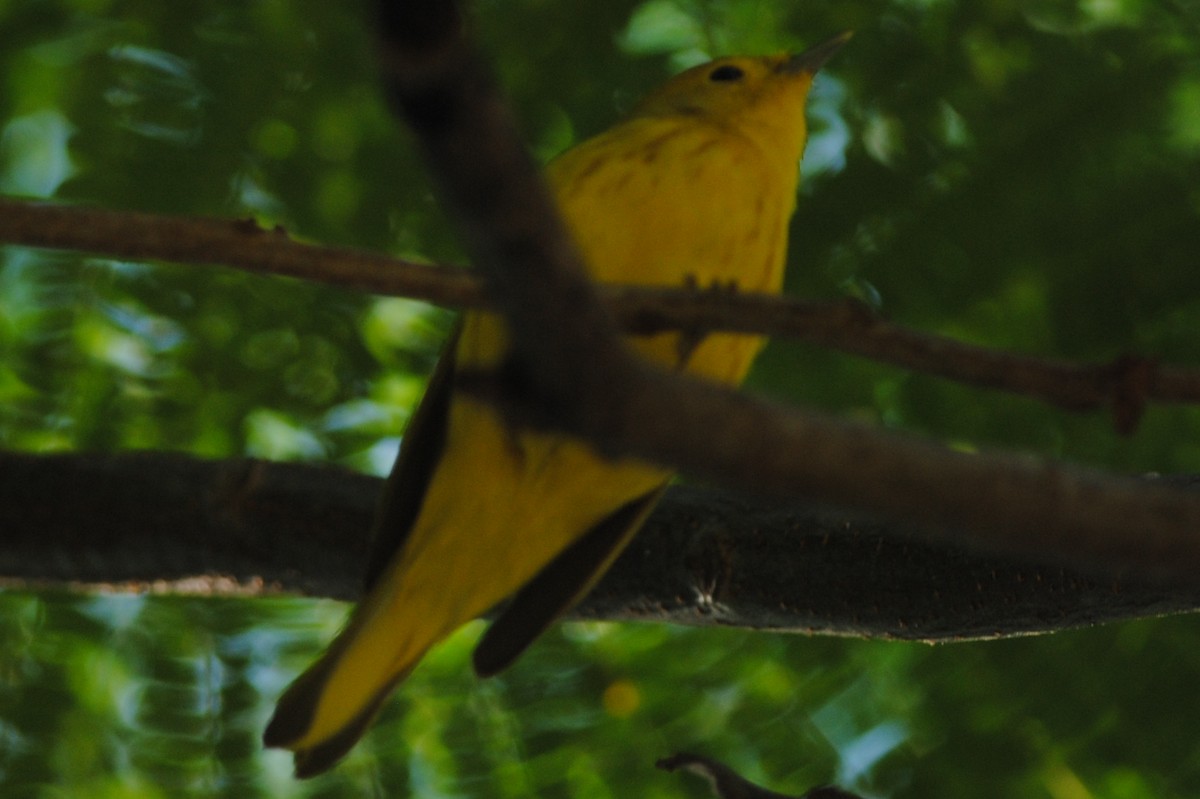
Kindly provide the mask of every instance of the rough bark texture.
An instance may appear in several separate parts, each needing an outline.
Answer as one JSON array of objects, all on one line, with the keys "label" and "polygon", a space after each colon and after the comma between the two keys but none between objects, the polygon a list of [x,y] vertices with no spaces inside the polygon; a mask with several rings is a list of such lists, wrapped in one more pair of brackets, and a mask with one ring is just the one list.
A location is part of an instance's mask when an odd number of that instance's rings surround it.
[{"label": "rough bark texture", "polygon": [[[575,612],[575,617],[740,626],[814,633],[945,641],[1049,631],[1127,618],[1190,611],[1200,606],[1200,588],[1170,587],[1127,577],[1090,575],[1061,566],[965,550],[878,522],[829,509],[769,505],[726,493],[677,485],[603,582]],[[338,469],[250,460],[206,461],[169,453],[36,456],[10,453],[0,456],[0,576],[5,586],[90,590],[145,590],[176,594],[257,595],[286,593],[345,599],[356,598],[366,553],[366,533],[381,480]],[[1196,481],[1179,477],[1168,482],[1191,485]]]}]

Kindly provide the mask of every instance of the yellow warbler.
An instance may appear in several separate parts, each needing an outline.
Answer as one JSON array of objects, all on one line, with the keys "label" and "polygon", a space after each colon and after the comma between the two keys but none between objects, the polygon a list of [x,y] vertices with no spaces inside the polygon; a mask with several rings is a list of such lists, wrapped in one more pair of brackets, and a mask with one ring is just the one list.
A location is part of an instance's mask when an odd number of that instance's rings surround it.
[{"label": "yellow warbler", "polygon": [[[310,776],[331,767],[361,736],[392,689],[413,669],[427,650],[463,624],[516,594],[477,645],[475,670],[485,676],[503,668],[595,583],[640,526],[672,476],[667,470],[632,460],[610,461],[576,439],[511,428],[487,402],[454,391],[454,371],[498,368],[508,351],[505,323],[492,313],[466,313],[407,432],[378,517],[365,597],[324,655],[286,690],[264,735],[265,744],[294,750],[297,776]],[[814,72],[849,38],[845,33],[798,55],[722,58],[684,72],[644,99],[625,121],[569,150],[548,165],[548,175],[558,206],[594,279],[601,282],[664,285],[731,283],[747,291],[777,292],[781,285],[790,216],[794,209],[800,159],[806,138],[804,107]],[[762,342],[756,337],[722,334],[691,341],[673,333],[633,339],[640,354],[672,367],[735,385],[742,380]]]}]

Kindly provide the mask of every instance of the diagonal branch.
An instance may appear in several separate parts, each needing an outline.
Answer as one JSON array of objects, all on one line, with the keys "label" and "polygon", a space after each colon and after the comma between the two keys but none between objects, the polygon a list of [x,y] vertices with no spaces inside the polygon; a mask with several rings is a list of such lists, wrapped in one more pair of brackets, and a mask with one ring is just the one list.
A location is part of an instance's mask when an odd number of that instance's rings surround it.
[{"label": "diagonal branch", "polygon": [[458,224],[465,249],[483,277],[488,292],[503,313],[514,345],[508,374],[521,383],[521,393],[548,414],[551,409],[560,416],[559,423],[596,439],[616,422],[606,396],[614,397],[619,409],[624,395],[636,394],[656,379],[656,372],[634,357],[621,339],[618,326],[599,299],[535,163],[516,132],[516,123],[481,58],[466,38],[456,3],[443,0],[380,3],[379,29],[384,43],[381,62],[387,96],[415,132],[441,201]]},{"label": "diagonal branch", "polygon": [[389,92],[417,134],[443,200],[454,216],[510,327],[520,358],[521,402],[501,390],[507,409],[520,420],[582,435],[609,454],[626,454],[668,465],[720,483],[774,497],[806,497],[864,509],[948,531],[958,539],[1115,570],[1130,568],[1194,584],[1200,561],[1200,501],[1197,496],[1063,464],[1012,455],[974,455],[824,416],[790,410],[637,362],[620,345],[615,328],[590,289],[532,162],[522,149],[515,127],[488,73],[464,38],[451,2],[383,2],[384,70]]}]

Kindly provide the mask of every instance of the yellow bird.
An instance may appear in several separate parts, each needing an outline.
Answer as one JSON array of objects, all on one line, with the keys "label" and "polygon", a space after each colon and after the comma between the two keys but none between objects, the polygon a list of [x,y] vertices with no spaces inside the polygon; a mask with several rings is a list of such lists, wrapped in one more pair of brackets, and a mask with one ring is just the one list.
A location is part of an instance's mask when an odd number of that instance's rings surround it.
[{"label": "yellow bird", "polygon": [[[328,770],[362,736],[386,698],[431,648],[461,625],[513,597],[476,646],[473,665],[482,677],[506,668],[551,623],[592,587],[640,527],[673,475],[668,470],[633,460],[608,460],[577,439],[511,428],[488,403],[455,390],[455,371],[498,368],[507,354],[506,325],[497,315],[476,311],[465,315],[404,438],[377,520],[365,597],[323,656],[286,690],[264,735],[265,745],[292,749],[297,777]],[[721,58],[679,74],[639,103],[627,119],[562,154],[548,166],[549,182],[565,221],[595,281],[666,286],[732,284],[747,292],[777,292],[781,289],[789,220],[793,213],[806,134],[804,106],[814,73],[850,38],[846,32],[798,55]],[[668,333],[632,339],[636,351],[662,364],[729,384],[740,384],[763,341],[756,337],[720,333],[695,340]]]}]

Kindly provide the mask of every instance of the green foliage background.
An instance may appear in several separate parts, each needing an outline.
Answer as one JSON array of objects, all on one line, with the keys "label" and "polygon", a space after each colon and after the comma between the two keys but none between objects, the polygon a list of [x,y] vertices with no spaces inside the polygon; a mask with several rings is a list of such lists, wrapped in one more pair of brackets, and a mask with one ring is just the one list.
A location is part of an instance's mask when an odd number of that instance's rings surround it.
[{"label": "green foliage background", "polygon": [[[334,632],[345,609],[335,603],[0,595],[0,604],[0,794],[31,797],[304,796],[702,796],[702,785],[652,770],[653,759],[676,749],[702,750],[785,792],[833,779],[875,797],[1191,798],[1200,794],[1200,754],[1191,725],[1200,673],[1200,637],[1193,619],[1147,621],[1044,638],[940,647],[626,625],[564,625],[502,678],[477,683],[464,662],[475,630],[465,630],[422,665],[365,744],[335,773],[311,783],[293,783],[286,754],[262,754],[256,741],[276,694]],[[809,109],[814,127],[791,247],[789,291],[809,297],[860,296],[904,324],[1016,350],[1101,360],[1130,350],[1187,365],[1200,346],[1200,5],[1190,0],[914,0],[778,3],[761,0],[614,0],[586,4],[483,0],[472,5],[477,32],[509,89],[532,146],[545,157],[602,128],[672,71],[719,53],[794,50],[847,27],[858,35],[820,79]],[[449,263],[462,261],[405,136],[381,102],[374,75],[369,3],[184,3],[0,0],[0,193],[107,207],[256,219],[312,241],[348,244]],[[238,273],[0,247],[0,444],[21,450],[179,449],[215,457],[244,453],[385,471],[450,316],[418,304]],[[1103,415],[1073,415],[789,343],[769,348],[752,380],[758,391],[958,443],[1026,449],[1124,470],[1200,471],[1200,417],[1193,408],[1151,408],[1137,434],[1119,439]]]}]

